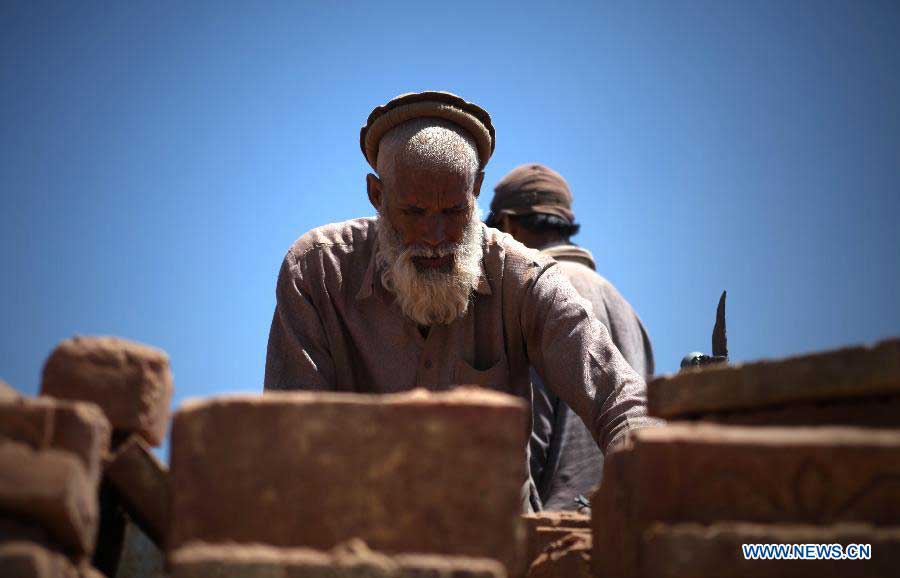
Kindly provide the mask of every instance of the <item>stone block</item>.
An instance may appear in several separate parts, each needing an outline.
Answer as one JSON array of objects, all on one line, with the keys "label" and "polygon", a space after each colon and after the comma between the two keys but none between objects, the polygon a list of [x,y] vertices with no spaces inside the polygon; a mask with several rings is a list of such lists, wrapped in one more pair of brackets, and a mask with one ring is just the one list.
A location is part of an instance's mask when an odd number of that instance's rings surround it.
[{"label": "stone block", "polygon": [[52,547],[52,540],[46,530],[42,527],[32,522],[28,522],[4,513],[0,512],[0,543],[15,541],[22,541],[35,543],[47,547]]},{"label": "stone block", "polygon": [[550,545],[568,537],[573,534],[586,534],[590,535],[590,529],[576,528],[550,527],[538,527],[533,533],[529,535],[527,542],[527,551],[529,564],[534,562],[541,554],[545,552]]},{"label": "stone block", "polygon": [[55,541],[74,555],[89,554],[95,542],[97,526],[97,485],[88,476],[80,460],[71,453],[52,449],[36,452],[25,444],[0,439],[0,501],[0,513],[37,524],[46,529]]},{"label": "stone block", "polygon": [[170,557],[171,577],[176,578],[330,578],[337,576],[349,578],[397,578],[398,567],[389,557],[369,551],[364,544],[341,545],[331,552],[306,548],[283,548],[261,545],[216,545],[200,543],[194,543],[177,549]]},{"label": "stone block", "polygon": [[609,575],[636,575],[639,536],[652,522],[694,522],[708,524],[724,521],[739,521],[756,523],[825,524],[860,522],[881,526],[900,525],[900,431],[847,428],[757,428],[703,424],[671,424],[667,427],[634,431],[627,445],[608,456],[604,479],[593,500],[595,559],[601,560]]},{"label": "stone block", "polygon": [[3,578],[79,578],[79,573],[73,564],[63,555],[36,543],[18,540],[0,542],[0,568]]},{"label": "stone block", "polygon": [[399,568],[398,578],[507,578],[506,568],[498,561],[486,558],[471,558],[459,556],[449,556],[429,554],[400,554],[393,557]]},{"label": "stone block", "polygon": [[20,393],[11,386],[1,379],[0,380],[0,401],[14,399],[22,397]]},{"label": "stone block", "polygon": [[[743,578],[747,576],[777,576],[781,578],[875,578],[896,575],[900,566],[900,527],[881,528],[862,524],[844,524],[820,526],[802,525],[772,525],[724,522],[710,525],[690,524],[654,524],[642,535],[640,556],[641,566],[640,576],[648,578]],[[828,545],[838,544],[845,548],[852,544],[871,544],[871,560],[749,560],[744,558],[741,544],[805,544]]]},{"label": "stone block", "polygon": [[107,465],[105,474],[127,512],[144,531],[160,548],[164,548],[164,540],[169,527],[171,500],[168,471],[155,457],[140,437],[133,436],[120,446]]},{"label": "stone block", "polygon": [[506,570],[498,560],[426,554],[401,554],[394,557],[370,550],[361,540],[352,540],[327,551],[304,548],[288,548],[259,545],[218,545],[194,543],[176,549],[170,557],[173,578],[334,578],[339,576],[343,578],[507,578]]},{"label": "stone block", "polygon": [[543,512],[524,514],[522,518],[525,524],[526,540],[526,561],[529,566],[549,544],[562,538],[573,532],[582,531],[590,532],[590,516],[568,511],[543,511]]},{"label": "stone block", "polygon": [[152,445],[160,445],[168,427],[169,409],[173,392],[173,380],[168,356],[160,349],[113,337],[76,337],[61,342],[48,358],[43,371],[41,394],[62,399],[90,401],[101,407],[116,432],[137,433]]},{"label": "stone block", "polygon": [[528,578],[592,578],[592,542],[590,532],[574,532],[550,544],[532,564],[528,573]]},{"label": "stone block", "polygon": [[[648,411],[652,415],[668,419],[684,419],[712,413],[756,411],[799,404],[850,402],[873,398],[900,398],[900,339],[892,339],[870,346],[855,347],[783,359],[731,365],[712,365],[658,378],[648,383]],[[892,421],[893,426],[900,426],[900,420]],[[793,425],[787,413],[787,425]],[[838,413],[838,423],[845,423]],[[881,416],[890,420],[890,413]],[[836,416],[832,407],[832,420]]]},{"label": "stone block", "polygon": [[570,511],[542,511],[542,512],[523,514],[522,518],[525,523],[527,529],[535,529],[539,527],[553,527],[576,528],[590,528],[590,516]]},{"label": "stone block", "polygon": [[231,397],[188,403],[176,414],[172,438],[171,471],[173,503],[170,549],[192,541],[258,543],[326,549],[356,536],[385,553],[420,552],[495,558],[512,568],[523,563],[520,489],[525,476],[524,450],[527,433],[526,405],[518,398],[484,390],[459,389],[443,393],[415,392],[392,395],[371,395],[303,392]]},{"label": "stone block", "polygon": [[0,399],[0,437],[25,444],[38,451],[50,448],[70,452],[81,460],[91,480],[97,483],[101,475],[102,461],[110,443],[110,425],[103,413],[95,404],[51,399],[18,397],[14,399]]}]

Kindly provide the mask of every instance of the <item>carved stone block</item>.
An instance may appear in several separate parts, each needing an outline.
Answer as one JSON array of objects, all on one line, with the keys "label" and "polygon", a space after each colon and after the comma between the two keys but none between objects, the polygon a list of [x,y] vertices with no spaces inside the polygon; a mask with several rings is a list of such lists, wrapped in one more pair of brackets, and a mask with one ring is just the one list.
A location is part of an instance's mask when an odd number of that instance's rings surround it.
[{"label": "carved stone block", "polygon": [[591,569],[592,547],[591,535],[586,532],[574,532],[550,544],[531,565],[528,574],[528,578],[592,578],[593,574]]},{"label": "carved stone block", "polygon": [[151,445],[160,445],[168,427],[169,409],[173,392],[173,379],[166,353],[156,348],[113,337],[76,337],[61,342],[48,358],[43,371],[41,394],[62,399],[91,401],[101,407],[116,432],[138,433]]},{"label": "carved stone block", "polygon": [[[743,578],[749,576],[777,576],[781,578],[878,578],[895,575],[900,567],[900,527],[880,528],[862,524],[844,524],[821,526],[799,525],[773,525],[723,522],[710,525],[690,524],[653,524],[644,534],[641,540],[641,567],[640,576],[648,578]],[[871,545],[871,560],[756,560],[744,559],[742,544],[812,544],[826,546],[838,544],[845,548],[852,544]]]},{"label": "carved stone block", "polygon": [[900,431],[845,428],[758,428],[697,424],[672,424],[668,427],[635,431],[628,445],[608,457],[603,482],[594,497],[593,518],[596,559],[601,559],[610,575],[635,575],[639,536],[652,522],[695,522],[709,524],[727,520],[761,523],[828,524],[860,522],[883,526],[900,524]]},{"label": "carved stone block", "polygon": [[260,545],[217,545],[194,543],[177,549],[170,558],[173,578],[290,578],[333,578],[337,576],[344,578],[507,578],[506,570],[499,561],[487,559],[421,554],[402,554],[391,557],[371,550],[361,541],[354,540],[327,551],[304,548],[283,548]]},{"label": "carved stone block", "polygon": [[[668,419],[684,419],[710,414],[777,410],[788,405],[848,403],[852,405],[861,400],[900,397],[900,339],[892,339],[870,346],[855,347],[783,359],[731,365],[713,365],[658,378],[648,383],[648,410],[653,415]],[[821,419],[829,419],[838,424],[857,424],[852,414],[845,421],[835,407],[825,409]],[[900,426],[900,417],[892,421],[892,413],[882,413],[880,419],[895,427]],[[791,413],[779,414],[786,425],[794,425]]]},{"label": "carved stone block", "polygon": [[81,460],[90,478],[96,483],[100,479],[102,460],[110,444],[110,425],[103,413],[95,404],[40,398],[17,397],[13,399],[0,399],[0,437],[26,444],[36,451],[51,448],[70,452]]},{"label": "carved stone block", "polygon": [[0,542],[0,569],[4,578],[80,578],[77,569],[65,556],[36,543],[18,540]]},{"label": "carved stone block", "polygon": [[369,395],[326,393],[282,393],[213,399],[185,404],[175,417],[172,439],[171,470],[173,500],[171,549],[192,541],[258,543],[326,549],[352,537],[360,537],[377,550],[389,553],[420,552],[496,558],[513,568],[523,563],[523,536],[520,517],[527,416],[522,400],[487,390],[459,389],[443,393],[415,392],[393,395]]},{"label": "carved stone block", "polygon": [[21,394],[11,386],[1,379],[0,380],[0,400],[7,400],[16,398],[21,397]]},{"label": "carved stone block", "polygon": [[0,441],[0,511],[25,521],[37,524],[46,529],[55,541],[75,555],[88,554],[92,551],[97,531],[97,485],[89,479],[82,464],[72,453],[51,449],[36,452],[26,445],[5,440]]}]

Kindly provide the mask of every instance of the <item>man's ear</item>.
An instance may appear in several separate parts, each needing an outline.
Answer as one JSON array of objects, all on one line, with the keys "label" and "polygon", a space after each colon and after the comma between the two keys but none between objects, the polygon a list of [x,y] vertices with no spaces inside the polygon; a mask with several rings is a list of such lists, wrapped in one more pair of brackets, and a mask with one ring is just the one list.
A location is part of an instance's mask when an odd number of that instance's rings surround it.
[{"label": "man's ear", "polygon": [[369,173],[366,177],[367,191],[370,202],[376,211],[380,211],[382,205],[383,187],[382,181],[373,173]]},{"label": "man's ear", "polygon": [[473,193],[475,198],[478,198],[483,181],[484,177],[484,172],[485,171],[481,170],[476,174],[473,186]]}]

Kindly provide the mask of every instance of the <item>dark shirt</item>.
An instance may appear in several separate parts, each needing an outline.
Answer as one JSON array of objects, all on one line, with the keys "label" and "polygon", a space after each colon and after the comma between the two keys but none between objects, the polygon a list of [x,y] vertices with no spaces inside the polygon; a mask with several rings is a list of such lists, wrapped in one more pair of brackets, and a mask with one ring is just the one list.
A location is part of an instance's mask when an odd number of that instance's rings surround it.
[{"label": "dark shirt", "polygon": [[[580,495],[589,497],[591,488],[599,484],[602,476],[603,455],[580,419],[563,401],[545,386],[537,373],[532,371],[532,385],[533,428],[529,445],[530,493],[530,505],[533,510],[577,510],[576,498]],[[632,367],[647,380],[653,374],[654,366],[652,348],[645,328],[632,308],[610,282],[595,272],[595,263],[591,254],[583,248],[571,245],[561,245],[543,249],[543,253],[557,260],[561,272],[567,276],[581,296],[589,300],[597,319],[608,328],[614,343]]]}]

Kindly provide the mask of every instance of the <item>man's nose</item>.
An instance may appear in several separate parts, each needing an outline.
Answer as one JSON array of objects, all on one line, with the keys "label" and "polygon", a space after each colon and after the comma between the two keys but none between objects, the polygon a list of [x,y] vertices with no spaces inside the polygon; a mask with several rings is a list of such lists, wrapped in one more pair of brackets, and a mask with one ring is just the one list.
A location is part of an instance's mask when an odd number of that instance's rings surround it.
[{"label": "man's nose", "polygon": [[445,218],[439,215],[435,215],[425,219],[421,237],[423,243],[433,247],[439,246],[447,241]]}]

